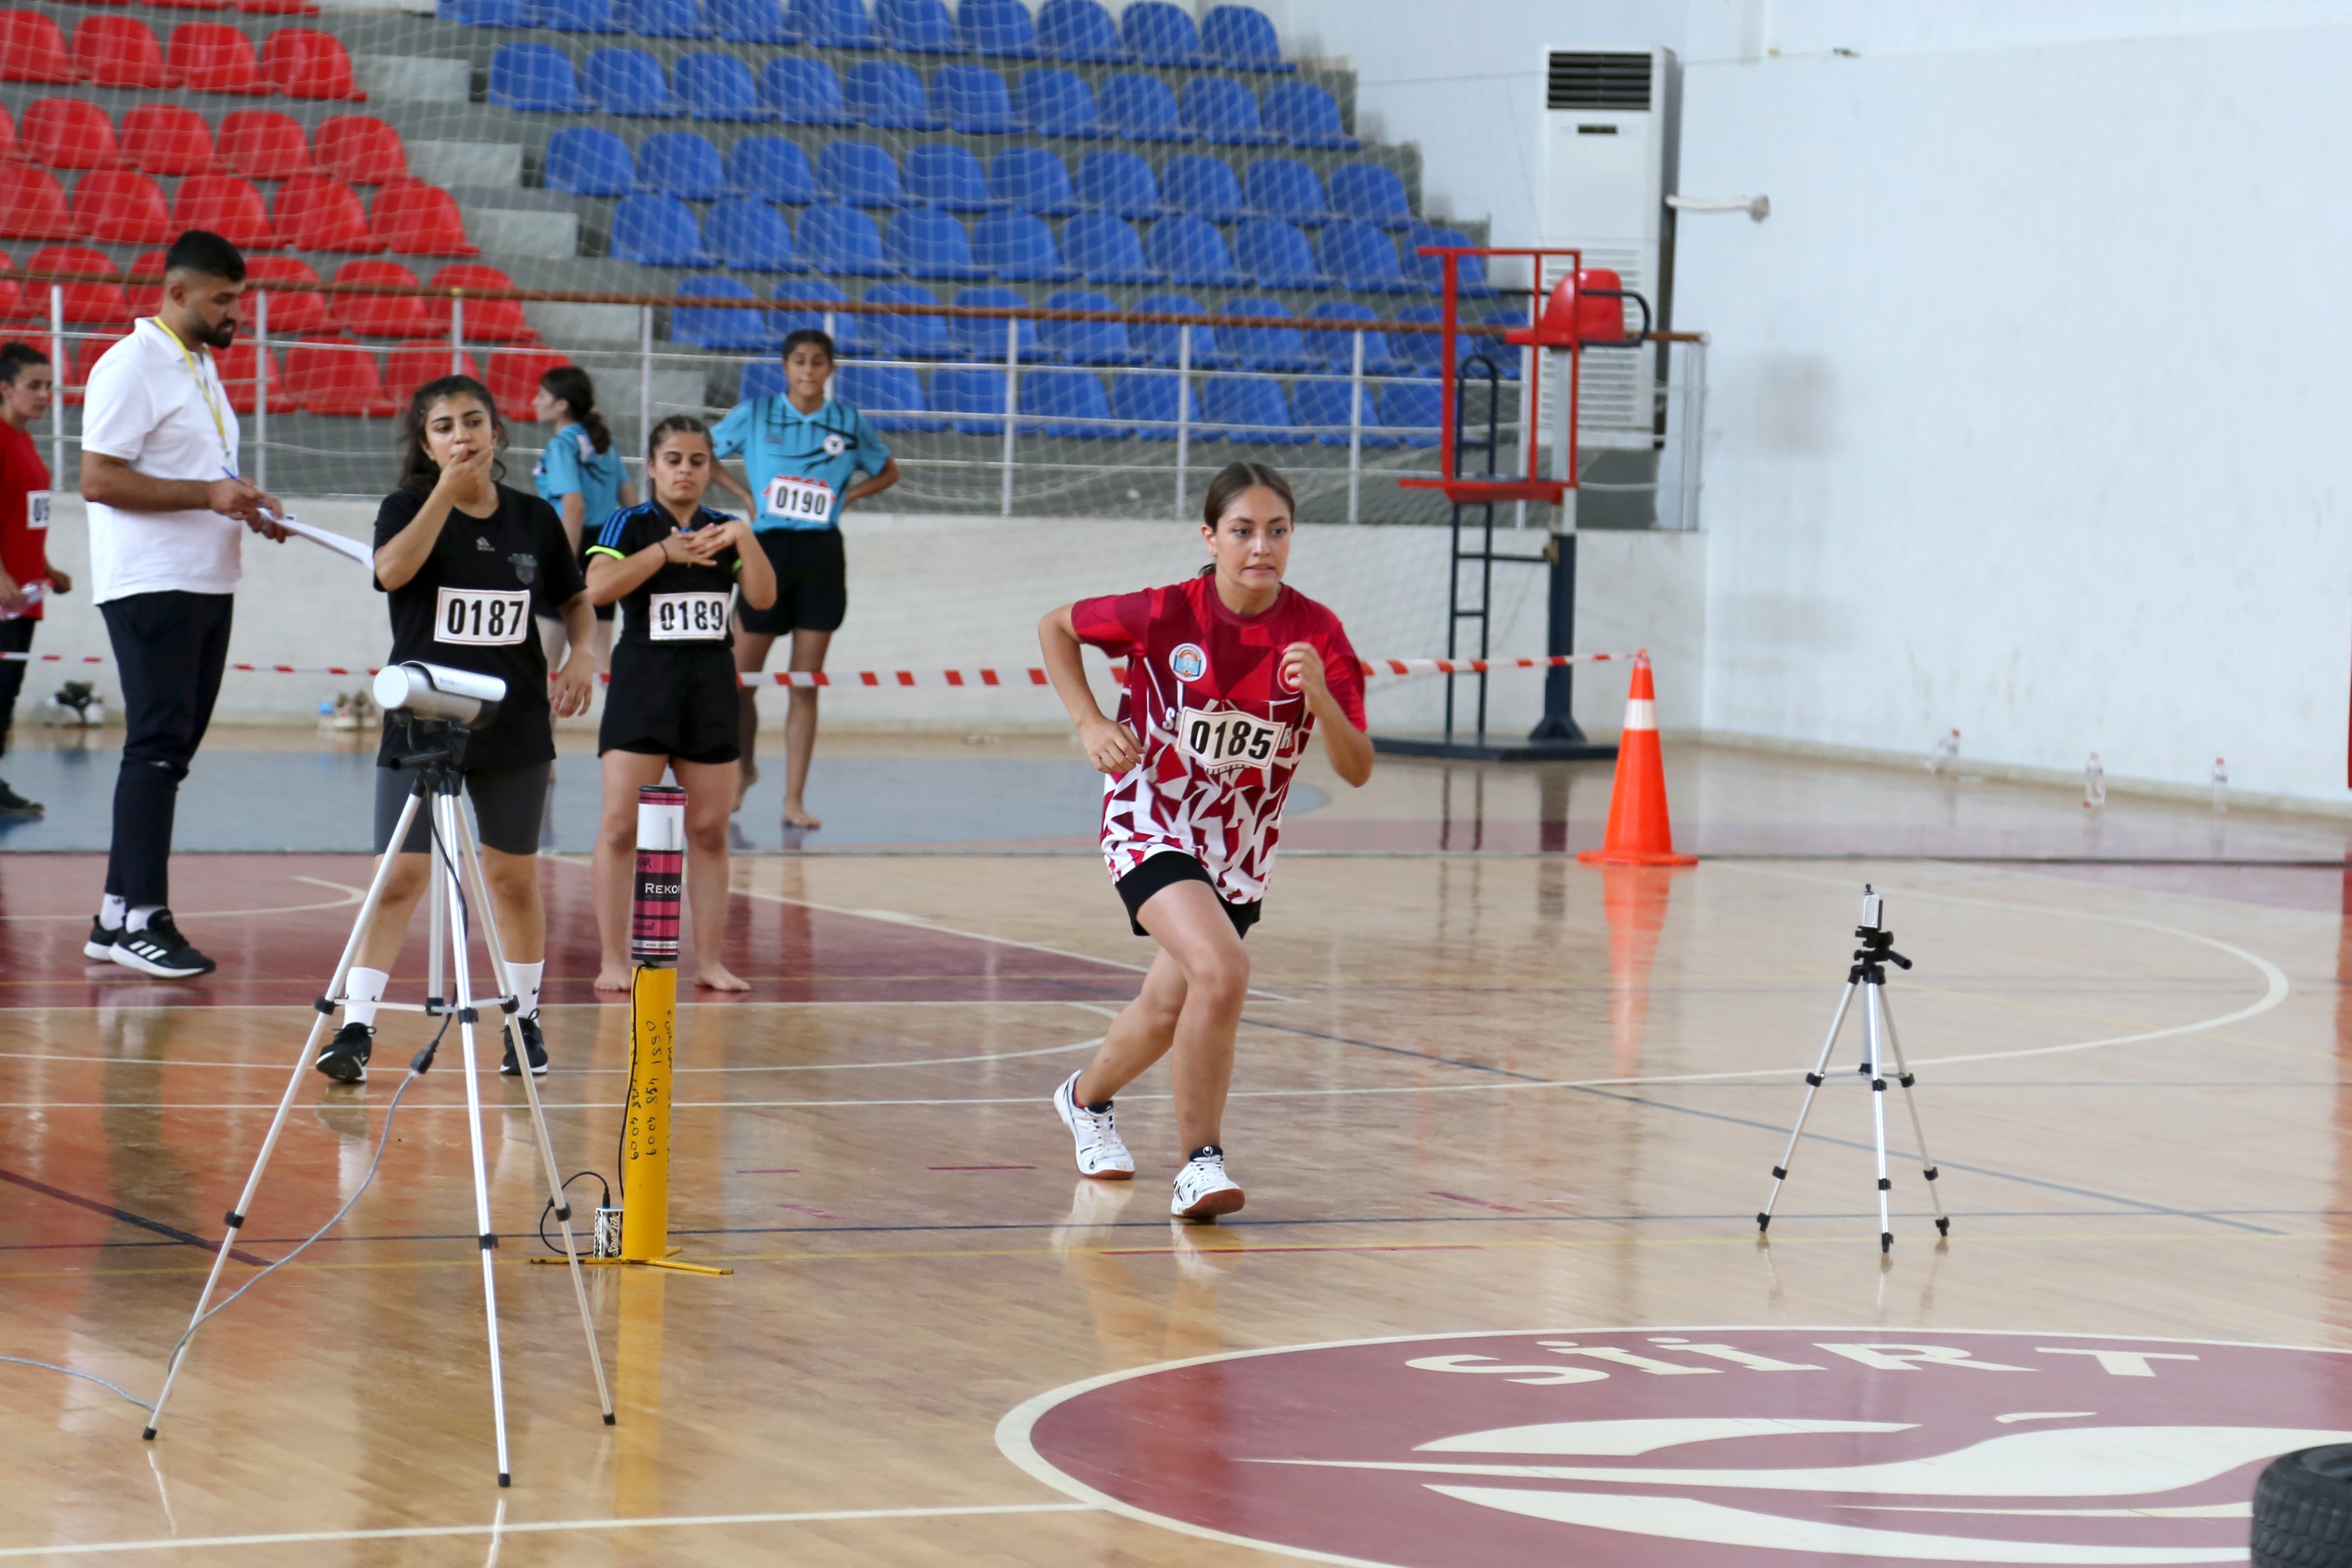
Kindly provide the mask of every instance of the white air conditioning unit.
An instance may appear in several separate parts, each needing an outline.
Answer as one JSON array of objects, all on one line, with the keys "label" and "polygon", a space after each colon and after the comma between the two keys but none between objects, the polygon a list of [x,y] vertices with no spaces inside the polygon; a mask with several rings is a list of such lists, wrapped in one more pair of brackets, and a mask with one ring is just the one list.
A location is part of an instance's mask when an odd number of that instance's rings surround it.
[{"label": "white air conditioning unit", "polygon": [[[1665,48],[1577,47],[1548,50],[1539,160],[1538,244],[1579,248],[1585,267],[1615,270],[1625,288],[1649,300],[1659,329],[1667,326],[1673,217],[1664,200],[1676,176],[1680,79],[1674,52]],[[1581,354],[1579,445],[1643,449],[1654,446],[1657,359],[1654,350],[1601,349]],[[1545,354],[1538,432],[1554,430],[1552,376],[1557,357]],[[1546,264],[1545,293],[1566,270],[1565,260]],[[1638,306],[1625,306],[1628,333],[1643,326]]]}]

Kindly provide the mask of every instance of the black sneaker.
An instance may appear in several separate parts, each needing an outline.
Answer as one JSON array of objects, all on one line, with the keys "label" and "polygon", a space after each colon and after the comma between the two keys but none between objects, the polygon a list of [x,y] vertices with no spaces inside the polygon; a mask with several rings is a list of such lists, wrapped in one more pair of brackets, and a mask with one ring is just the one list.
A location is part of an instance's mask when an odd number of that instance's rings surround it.
[{"label": "black sneaker", "polygon": [[23,798],[4,781],[0,781],[0,818],[37,818],[44,815],[44,805]]},{"label": "black sneaker", "polygon": [[193,977],[214,972],[216,963],[193,947],[177,928],[169,910],[157,910],[143,930],[120,934],[110,955],[115,963],[157,977],[167,978]]},{"label": "black sneaker", "polygon": [[368,1025],[352,1021],[345,1023],[320,1051],[313,1064],[316,1070],[339,1082],[359,1083],[366,1082],[366,1068],[371,1059],[374,1030]]},{"label": "black sneaker", "polygon": [[[548,1060],[539,1020],[535,1016],[525,1015],[518,1019],[518,1027],[523,1040],[533,1076],[544,1076],[548,1071]],[[518,1064],[511,1040],[509,1035],[500,1068],[501,1076],[519,1076],[520,1070]]]},{"label": "black sneaker", "polygon": [[95,961],[110,963],[113,959],[116,946],[125,938],[124,928],[106,926],[101,916],[93,916],[91,928],[84,948],[85,957]]}]

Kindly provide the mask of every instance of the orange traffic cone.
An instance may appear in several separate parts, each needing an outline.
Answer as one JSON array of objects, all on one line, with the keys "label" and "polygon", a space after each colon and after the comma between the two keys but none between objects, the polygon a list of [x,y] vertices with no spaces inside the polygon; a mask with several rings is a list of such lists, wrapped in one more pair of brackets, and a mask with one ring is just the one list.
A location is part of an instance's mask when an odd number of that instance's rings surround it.
[{"label": "orange traffic cone", "polygon": [[1611,808],[1602,849],[1580,852],[1579,860],[1590,863],[1630,865],[1693,865],[1696,858],[1674,852],[1661,749],[1654,716],[1655,700],[1651,665],[1645,650],[1636,653],[1630,684],[1627,712],[1620,741]]}]

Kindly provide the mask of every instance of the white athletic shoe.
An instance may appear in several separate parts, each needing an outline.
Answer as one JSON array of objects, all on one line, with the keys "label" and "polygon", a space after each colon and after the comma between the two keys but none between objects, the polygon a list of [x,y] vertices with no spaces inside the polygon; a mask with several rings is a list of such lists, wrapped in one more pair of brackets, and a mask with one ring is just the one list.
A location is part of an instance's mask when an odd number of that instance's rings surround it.
[{"label": "white athletic shoe", "polygon": [[1116,1130],[1114,1111],[1095,1113],[1076,1102],[1073,1089],[1080,1074],[1075,1072],[1054,1092],[1053,1103],[1056,1111],[1075,1139],[1076,1166],[1082,1176],[1099,1180],[1124,1181],[1132,1179],[1136,1163]]},{"label": "white athletic shoe", "polygon": [[1241,1209],[1245,1202],[1243,1188],[1227,1174],[1222,1151],[1211,1148],[1194,1155],[1174,1178],[1171,1214],[1185,1219],[1213,1220],[1216,1217]]}]

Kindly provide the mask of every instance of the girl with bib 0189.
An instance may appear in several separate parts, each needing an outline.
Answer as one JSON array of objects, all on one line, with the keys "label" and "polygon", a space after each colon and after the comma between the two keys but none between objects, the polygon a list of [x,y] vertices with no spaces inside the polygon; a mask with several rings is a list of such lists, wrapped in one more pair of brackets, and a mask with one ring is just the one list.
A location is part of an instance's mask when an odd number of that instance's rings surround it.
[{"label": "girl with bib 0189", "polygon": [[[1251,968],[1242,940],[1261,915],[1289,783],[1318,730],[1333,771],[1353,787],[1370,779],[1375,756],[1365,728],[1362,668],[1336,614],[1284,583],[1294,531],[1292,491],[1279,474],[1260,464],[1232,464],[1209,487],[1202,532],[1212,561],[1197,577],[1164,588],[1080,601],[1050,612],[1039,625],[1045,664],[1091,760],[1107,777],[1101,828],[1103,856],[1135,933],[1160,944],[1138,998],[1119,1014],[1090,1062],[1055,1089],[1052,1103],[1074,1137],[1078,1171],[1096,1179],[1130,1180],[1136,1166],[1114,1124],[1114,1095],[1168,1054],[1183,1165],[1174,1179],[1172,1215],[1204,1221],[1243,1207],[1244,1191],[1226,1168],[1222,1121]],[[1080,649],[1088,643],[1128,662],[1117,719],[1103,716],[1086,680]]]},{"label": "girl with bib 0189", "polygon": [[[552,719],[586,711],[594,677],[591,610],[577,557],[556,514],[543,499],[499,483],[505,431],[489,389],[468,376],[449,376],[425,383],[415,392],[401,426],[399,486],[380,506],[374,534],[376,583],[387,595],[394,640],[387,663],[424,662],[499,677],[507,688],[491,725],[469,735],[462,768],[482,843],[483,865],[509,973],[516,990],[530,1071],[544,1074],[547,1058],[538,1016],[547,925],[537,877],[540,831],[554,751]],[[429,824],[421,811],[402,845],[389,842],[415,777],[394,767],[400,727],[388,723],[375,780],[374,838],[378,852],[397,856],[378,912],[347,979],[347,1020],[314,1062],[320,1071],[343,1082],[364,1081],[380,1001],[428,875]],[[534,599],[559,607],[569,635],[570,655],[552,679],[533,622]],[[522,1071],[509,1042],[501,1071]]]}]

